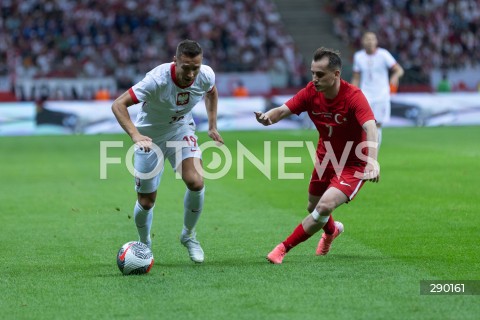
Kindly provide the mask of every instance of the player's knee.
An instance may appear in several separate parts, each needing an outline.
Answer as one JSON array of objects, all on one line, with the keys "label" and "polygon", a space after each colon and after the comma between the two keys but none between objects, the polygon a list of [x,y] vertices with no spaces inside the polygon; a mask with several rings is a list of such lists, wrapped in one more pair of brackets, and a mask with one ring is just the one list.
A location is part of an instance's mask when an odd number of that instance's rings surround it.
[{"label": "player's knee", "polygon": [[320,214],[321,215],[329,215],[335,208],[335,207],[334,203],[325,201],[320,201],[316,207],[316,209]]},{"label": "player's knee", "polygon": [[186,185],[189,190],[194,191],[199,191],[203,189],[204,185],[203,179],[193,179],[195,180],[185,181],[185,183]]},{"label": "player's knee", "polygon": [[154,201],[146,200],[142,200],[144,201],[139,201],[139,203],[142,207],[143,209],[147,211],[151,209],[151,207],[152,209],[155,203]]},{"label": "player's knee", "polygon": [[141,194],[138,198],[138,202],[143,209],[145,210],[149,210],[154,207],[155,203],[155,198],[153,198],[150,196],[141,196]]},{"label": "player's knee", "polygon": [[311,213],[316,207],[316,203],[309,202],[307,206],[307,212]]}]

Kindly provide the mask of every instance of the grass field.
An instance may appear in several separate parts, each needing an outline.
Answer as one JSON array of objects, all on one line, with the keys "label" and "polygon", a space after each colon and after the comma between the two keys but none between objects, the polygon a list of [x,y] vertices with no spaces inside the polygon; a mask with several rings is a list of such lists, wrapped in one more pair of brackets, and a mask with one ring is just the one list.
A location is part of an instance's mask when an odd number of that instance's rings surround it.
[{"label": "grass field", "polygon": [[[15,137],[0,137],[0,216],[2,252],[0,256],[0,309],[3,319],[445,319],[477,319],[480,312],[480,295],[434,296],[420,294],[420,280],[480,280],[480,181],[480,127],[441,127],[443,128],[384,128],[384,143],[381,150],[382,179],[379,185],[367,184],[352,203],[338,209],[333,216],[345,224],[345,233],[336,240],[329,256],[317,257],[314,253],[320,233],[291,251],[281,265],[270,265],[265,259],[266,254],[289,234],[306,214],[308,178],[312,167],[306,147],[286,149],[288,157],[302,156],[302,163],[285,165],[288,173],[305,173],[304,179],[277,180],[277,141],[316,141],[316,133],[312,131],[223,132],[226,143],[234,156],[232,169],[221,179],[208,181],[205,208],[198,227],[198,236],[206,252],[206,262],[201,265],[194,265],[177,239],[181,230],[184,186],[167,165],[159,193],[153,224],[155,266],[146,276],[122,276],[116,266],[116,253],[123,243],[138,238],[131,215],[135,199],[133,180],[124,165],[124,157],[130,143],[126,135]],[[244,180],[237,180],[236,146],[238,140],[259,158],[263,159],[263,140],[272,141],[271,181],[246,160]],[[108,179],[100,180],[100,140],[124,141],[124,148],[108,148],[108,157],[122,157],[122,165],[108,165]],[[205,151],[204,162],[208,166],[214,155]],[[201,142],[207,141],[206,134],[200,133]]]}]

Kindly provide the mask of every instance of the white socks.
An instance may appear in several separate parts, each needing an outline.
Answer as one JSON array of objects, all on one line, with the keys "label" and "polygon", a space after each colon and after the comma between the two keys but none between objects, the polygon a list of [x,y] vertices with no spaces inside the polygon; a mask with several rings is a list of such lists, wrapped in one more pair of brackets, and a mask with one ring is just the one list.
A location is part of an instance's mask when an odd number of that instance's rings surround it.
[{"label": "white socks", "polygon": [[184,225],[183,229],[182,234],[192,234],[194,230],[203,208],[204,199],[205,187],[199,191],[192,191],[187,188],[184,199]]},{"label": "white socks", "polygon": [[139,234],[140,242],[150,245],[151,243],[150,232],[152,223],[153,215],[153,206],[150,210],[145,210],[137,201],[134,208],[134,218],[138,233]]},{"label": "white socks", "polygon": [[[191,235],[194,230],[203,208],[205,187],[201,191],[192,191],[187,188],[184,199],[184,224],[182,234]],[[153,217],[153,207],[146,211],[137,201],[134,208],[134,218],[139,236],[141,242],[150,245],[151,241],[150,235]]]}]

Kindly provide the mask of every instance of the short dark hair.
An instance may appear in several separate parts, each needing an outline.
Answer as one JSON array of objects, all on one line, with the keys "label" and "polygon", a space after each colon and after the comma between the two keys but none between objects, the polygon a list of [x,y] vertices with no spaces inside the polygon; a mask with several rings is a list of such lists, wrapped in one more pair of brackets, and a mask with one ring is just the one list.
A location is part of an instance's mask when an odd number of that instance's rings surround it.
[{"label": "short dark hair", "polygon": [[329,61],[328,65],[328,69],[333,70],[337,70],[335,69],[341,70],[342,66],[342,62],[340,56],[340,52],[336,50],[323,47],[319,47],[321,48],[316,49],[313,56],[313,61],[315,62],[327,56]]},{"label": "short dark hair", "polygon": [[199,43],[195,41],[187,39],[182,41],[178,44],[176,51],[176,57],[178,58],[182,55],[184,55],[188,57],[193,58],[203,53],[202,49]]}]

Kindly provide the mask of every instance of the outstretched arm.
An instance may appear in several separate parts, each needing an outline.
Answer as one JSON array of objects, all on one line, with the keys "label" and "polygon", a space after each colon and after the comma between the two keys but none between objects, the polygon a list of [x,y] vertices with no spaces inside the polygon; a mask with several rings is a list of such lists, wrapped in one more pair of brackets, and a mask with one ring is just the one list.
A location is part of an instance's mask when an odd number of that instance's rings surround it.
[{"label": "outstretched arm", "polygon": [[127,108],[135,103],[134,102],[128,91],[126,91],[112,103],[112,111],[120,125],[131,138],[134,143],[145,150],[145,152],[149,152],[151,147],[152,139],[149,137],[141,135],[131,120]]},{"label": "outstretched arm", "polygon": [[217,142],[222,144],[224,143],[223,139],[217,130],[217,113],[218,97],[218,93],[215,85],[212,90],[206,94],[205,99],[205,104],[208,117],[209,127],[208,134],[211,139]]},{"label": "outstretched arm", "polygon": [[265,113],[259,112],[254,112],[256,116],[257,121],[265,126],[271,125],[276,123],[281,120],[291,115],[292,113],[288,107],[284,104],[282,106],[272,109]]}]

